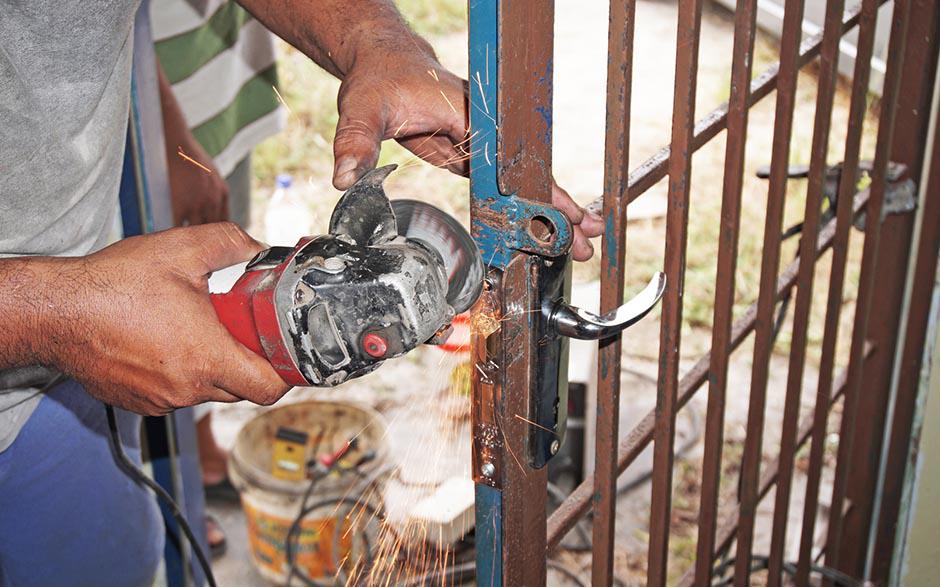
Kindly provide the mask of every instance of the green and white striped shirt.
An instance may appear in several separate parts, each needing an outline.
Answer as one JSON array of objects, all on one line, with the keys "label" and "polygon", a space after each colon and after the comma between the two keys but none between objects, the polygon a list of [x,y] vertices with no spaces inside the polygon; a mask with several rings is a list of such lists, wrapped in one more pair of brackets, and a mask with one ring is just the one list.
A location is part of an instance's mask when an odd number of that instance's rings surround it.
[{"label": "green and white striped shirt", "polygon": [[275,64],[276,57],[273,36],[264,26],[238,5],[228,0],[152,0],[151,5],[152,25],[157,55],[193,135],[214,159],[221,175],[227,176],[243,158],[250,154],[254,146],[283,128],[286,116],[274,90],[277,80]]}]

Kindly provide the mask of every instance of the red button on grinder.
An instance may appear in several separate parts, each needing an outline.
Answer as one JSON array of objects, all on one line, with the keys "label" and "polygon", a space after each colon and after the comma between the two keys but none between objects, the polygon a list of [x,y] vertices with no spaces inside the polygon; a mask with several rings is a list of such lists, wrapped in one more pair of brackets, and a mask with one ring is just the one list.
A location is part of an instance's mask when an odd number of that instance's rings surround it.
[{"label": "red button on grinder", "polygon": [[385,356],[387,352],[387,344],[386,340],[376,333],[368,333],[363,336],[362,345],[366,353],[375,358],[380,358]]}]

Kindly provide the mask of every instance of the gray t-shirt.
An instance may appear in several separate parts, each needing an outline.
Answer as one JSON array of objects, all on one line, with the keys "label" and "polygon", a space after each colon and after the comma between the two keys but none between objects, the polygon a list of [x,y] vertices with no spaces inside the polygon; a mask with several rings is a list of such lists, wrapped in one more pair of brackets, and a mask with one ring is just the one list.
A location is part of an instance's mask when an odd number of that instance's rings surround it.
[{"label": "gray t-shirt", "polygon": [[[0,256],[47,255],[71,256],[87,254],[106,245],[113,236],[129,106],[134,17],[139,0],[0,0]],[[0,371],[0,452],[10,445],[40,399],[37,389],[53,375],[49,369],[34,368]]]}]

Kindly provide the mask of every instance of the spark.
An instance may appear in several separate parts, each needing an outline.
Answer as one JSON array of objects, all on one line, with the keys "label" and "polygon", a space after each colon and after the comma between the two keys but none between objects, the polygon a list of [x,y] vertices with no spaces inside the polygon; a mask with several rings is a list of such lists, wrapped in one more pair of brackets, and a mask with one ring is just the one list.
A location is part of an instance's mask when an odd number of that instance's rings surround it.
[{"label": "spark", "polygon": [[436,70],[432,69],[428,70],[429,75],[433,78],[438,82],[440,82],[440,80]]},{"label": "spark", "polygon": [[557,436],[556,432],[548,428],[526,418],[518,414],[514,414],[515,418]]},{"label": "spark", "polygon": [[455,107],[448,97],[446,95],[443,90],[439,90],[439,92],[455,114],[459,112],[457,110]]},{"label": "spark", "polygon": [[489,46],[490,45],[486,44],[485,51],[485,67],[486,81],[487,87],[490,83],[489,72]]},{"label": "spark", "polygon": [[184,152],[181,146],[178,146],[178,150],[177,153],[179,157],[192,164],[198,167],[208,174],[212,174],[212,170],[205,166],[195,159],[188,155]]},{"label": "spark", "polygon": [[276,86],[272,85],[272,88],[277,98],[285,108],[288,112],[289,115],[292,115],[292,110],[278,90]]},{"label": "spark", "polygon": [[476,79],[480,92],[484,109],[485,109],[485,114],[490,115],[489,111],[482,82],[481,83],[480,74],[477,70],[475,79]]},{"label": "spark", "polygon": [[475,102],[476,101],[471,101],[472,106],[493,122],[497,129],[497,131],[499,127],[496,119],[485,110],[480,108]]},{"label": "spark", "polygon": [[492,164],[489,157],[488,150],[488,143],[484,143],[484,151],[485,159],[486,161],[488,166],[492,166]]},{"label": "spark", "polygon": [[517,457],[512,449],[504,431],[503,428],[498,412],[495,413],[497,426],[503,439],[503,444],[510,454],[523,474],[523,476],[527,476],[527,472]]},{"label": "spark", "polygon": [[402,123],[395,132],[393,136],[394,137],[398,137],[400,133],[407,123],[408,121],[406,118],[406,120],[402,122]]}]

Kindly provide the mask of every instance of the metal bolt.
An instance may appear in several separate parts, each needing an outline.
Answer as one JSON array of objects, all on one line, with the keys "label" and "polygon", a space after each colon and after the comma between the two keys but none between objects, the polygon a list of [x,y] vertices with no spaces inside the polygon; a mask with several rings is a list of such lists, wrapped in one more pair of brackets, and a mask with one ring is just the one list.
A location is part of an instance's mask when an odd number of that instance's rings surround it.
[{"label": "metal bolt", "polygon": [[481,466],[481,473],[486,477],[491,477],[496,473],[496,468],[494,464],[490,462],[484,462]]},{"label": "metal bolt", "polygon": [[341,259],[337,257],[328,257],[323,262],[323,266],[326,270],[338,272],[343,270],[345,267],[345,262]]},{"label": "metal bolt", "polygon": [[560,443],[558,439],[554,439],[556,440],[553,440],[550,446],[550,453],[553,455],[557,454],[560,448]]}]

